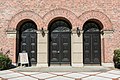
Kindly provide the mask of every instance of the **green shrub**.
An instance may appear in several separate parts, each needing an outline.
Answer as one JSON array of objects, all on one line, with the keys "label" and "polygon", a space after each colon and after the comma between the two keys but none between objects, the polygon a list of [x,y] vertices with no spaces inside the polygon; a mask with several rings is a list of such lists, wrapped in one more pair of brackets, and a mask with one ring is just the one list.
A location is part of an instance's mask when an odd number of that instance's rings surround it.
[{"label": "green shrub", "polygon": [[0,70],[9,69],[11,67],[12,63],[11,59],[7,56],[2,54],[0,54]]},{"label": "green shrub", "polygon": [[120,68],[120,49],[116,49],[115,51],[114,49],[114,55],[113,59],[115,68]]},{"label": "green shrub", "polygon": [[115,51],[114,49],[114,60],[116,63],[120,63],[120,49],[116,49]]}]

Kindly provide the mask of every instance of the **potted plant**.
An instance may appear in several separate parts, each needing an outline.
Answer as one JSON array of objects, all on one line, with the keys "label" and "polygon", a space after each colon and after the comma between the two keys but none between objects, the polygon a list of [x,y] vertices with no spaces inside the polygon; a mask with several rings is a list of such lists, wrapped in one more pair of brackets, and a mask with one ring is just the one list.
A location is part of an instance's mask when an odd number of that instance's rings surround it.
[{"label": "potted plant", "polygon": [[115,68],[119,68],[120,70],[120,49],[116,49],[115,51],[114,49],[114,53],[113,60]]}]

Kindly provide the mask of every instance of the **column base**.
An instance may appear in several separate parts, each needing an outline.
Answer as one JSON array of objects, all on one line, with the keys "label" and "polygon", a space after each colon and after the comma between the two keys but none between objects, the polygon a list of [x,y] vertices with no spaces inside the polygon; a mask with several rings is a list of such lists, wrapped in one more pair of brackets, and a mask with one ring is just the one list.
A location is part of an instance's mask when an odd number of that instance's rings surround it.
[{"label": "column base", "polygon": [[72,67],[83,67],[83,63],[72,63]]},{"label": "column base", "polygon": [[48,64],[47,64],[43,63],[45,64],[41,63],[43,64],[40,63],[35,66],[40,67],[48,67]]}]

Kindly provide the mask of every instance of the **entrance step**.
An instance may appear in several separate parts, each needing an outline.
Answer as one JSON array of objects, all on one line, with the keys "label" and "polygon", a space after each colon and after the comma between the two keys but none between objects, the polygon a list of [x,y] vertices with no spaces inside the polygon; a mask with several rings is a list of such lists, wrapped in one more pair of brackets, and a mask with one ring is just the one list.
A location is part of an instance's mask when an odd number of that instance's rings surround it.
[{"label": "entrance step", "polygon": [[65,66],[51,66],[49,67],[44,68],[38,67],[30,67],[16,68],[12,70],[14,71],[27,72],[105,72],[110,70],[114,68],[108,68],[100,66],[89,66],[79,67]]},{"label": "entrance step", "polygon": [[59,66],[63,67],[67,66],[67,67],[71,65],[69,64],[51,64],[50,67],[53,66],[57,67],[55,66],[61,67]]}]

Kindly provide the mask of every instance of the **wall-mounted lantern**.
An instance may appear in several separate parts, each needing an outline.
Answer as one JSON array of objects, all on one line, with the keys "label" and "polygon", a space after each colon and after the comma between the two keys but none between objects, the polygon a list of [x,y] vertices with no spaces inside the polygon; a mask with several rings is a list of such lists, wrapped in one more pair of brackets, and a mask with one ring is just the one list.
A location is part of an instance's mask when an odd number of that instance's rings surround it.
[{"label": "wall-mounted lantern", "polygon": [[76,32],[78,36],[79,38],[80,36],[80,30],[78,26]]},{"label": "wall-mounted lantern", "polygon": [[43,38],[45,35],[45,33],[43,28],[41,30]]},{"label": "wall-mounted lantern", "polygon": [[99,32],[102,33],[100,34],[104,35],[104,31],[103,30]]}]

